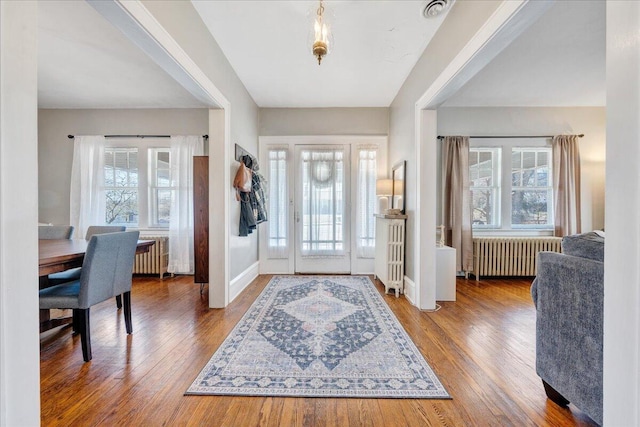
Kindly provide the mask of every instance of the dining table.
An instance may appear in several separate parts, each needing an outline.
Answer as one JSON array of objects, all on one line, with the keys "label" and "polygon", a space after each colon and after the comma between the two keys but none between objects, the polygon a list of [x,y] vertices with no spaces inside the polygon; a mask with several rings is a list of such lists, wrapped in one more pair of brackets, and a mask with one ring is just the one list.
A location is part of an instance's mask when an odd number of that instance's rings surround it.
[{"label": "dining table", "polygon": [[[45,277],[50,274],[82,266],[83,259],[89,242],[83,239],[44,239],[39,241],[39,277]],[[150,248],[155,242],[154,240],[138,240],[136,250],[136,254],[149,252]]]},{"label": "dining table", "polygon": [[[42,289],[50,286],[48,280],[48,275],[74,268],[81,267],[82,265],[89,241],[82,239],[41,239],[39,242],[39,288]],[[71,318],[67,317],[51,319],[49,310],[40,310],[40,332],[71,323]],[[149,252],[151,246],[155,244],[155,240],[138,240],[136,250],[136,254]]]}]

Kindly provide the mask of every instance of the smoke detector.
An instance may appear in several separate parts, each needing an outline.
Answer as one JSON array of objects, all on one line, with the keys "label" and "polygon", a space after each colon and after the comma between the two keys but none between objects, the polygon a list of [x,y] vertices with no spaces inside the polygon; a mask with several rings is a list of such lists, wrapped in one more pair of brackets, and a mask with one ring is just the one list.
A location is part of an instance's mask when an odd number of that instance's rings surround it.
[{"label": "smoke detector", "polygon": [[433,18],[438,16],[445,12],[452,2],[452,0],[430,0],[424,8],[422,13],[425,18]]}]

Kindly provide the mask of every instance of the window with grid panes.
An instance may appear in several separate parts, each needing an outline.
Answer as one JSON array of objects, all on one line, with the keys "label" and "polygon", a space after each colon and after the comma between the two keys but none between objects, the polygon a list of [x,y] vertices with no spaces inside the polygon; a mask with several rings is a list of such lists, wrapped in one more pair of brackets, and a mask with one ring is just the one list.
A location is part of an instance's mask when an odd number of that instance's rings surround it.
[{"label": "window with grid panes", "polygon": [[138,185],[139,181],[138,162],[138,148],[105,148],[105,186],[106,210],[105,223],[114,225],[137,226],[139,219],[139,198]]},{"label": "window with grid panes", "polygon": [[514,229],[547,230],[553,228],[553,195],[551,161],[551,147],[516,147],[507,145],[502,147],[471,147],[469,153],[469,174],[473,208],[473,229],[504,230]]},{"label": "window with grid panes", "polygon": [[105,185],[106,207],[105,223],[143,229],[150,228],[169,228],[170,214],[174,185],[171,181],[171,168],[169,139],[143,138],[145,139],[131,139],[115,139],[108,142],[113,145],[105,147]]},{"label": "window with grid panes", "polygon": [[500,177],[500,148],[470,148],[469,153],[469,173],[470,187],[472,199],[472,219],[474,228],[500,228],[500,192],[501,188]]},{"label": "window with grid panes", "polygon": [[552,199],[553,190],[551,180],[551,170],[550,166],[551,152],[550,148],[513,148],[511,155],[511,224],[513,228],[553,228]]},{"label": "window with grid panes", "polygon": [[149,188],[150,202],[149,206],[150,210],[150,225],[158,227],[168,227],[170,222],[170,216],[171,204],[174,187],[171,181],[171,171],[170,152],[169,148],[158,148],[149,150],[151,166],[151,180]]}]

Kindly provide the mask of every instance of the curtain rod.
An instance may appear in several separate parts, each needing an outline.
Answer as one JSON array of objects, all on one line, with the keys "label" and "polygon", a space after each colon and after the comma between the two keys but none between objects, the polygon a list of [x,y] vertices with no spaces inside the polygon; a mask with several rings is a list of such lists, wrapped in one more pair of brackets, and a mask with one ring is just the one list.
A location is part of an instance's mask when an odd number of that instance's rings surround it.
[{"label": "curtain rod", "polygon": [[[169,138],[172,136],[170,135],[104,135],[106,139],[107,138]],[[70,139],[74,139],[75,135],[68,135],[69,140]],[[208,139],[208,135],[202,135],[203,138]]]},{"label": "curtain rod", "polygon": [[[488,138],[504,139],[533,138],[552,138],[556,135],[527,135],[525,136],[469,136],[470,140],[471,138],[478,139],[490,139]],[[440,135],[436,138],[439,139],[443,139],[446,137],[441,135]],[[581,138],[585,135],[583,134],[576,135]]]}]

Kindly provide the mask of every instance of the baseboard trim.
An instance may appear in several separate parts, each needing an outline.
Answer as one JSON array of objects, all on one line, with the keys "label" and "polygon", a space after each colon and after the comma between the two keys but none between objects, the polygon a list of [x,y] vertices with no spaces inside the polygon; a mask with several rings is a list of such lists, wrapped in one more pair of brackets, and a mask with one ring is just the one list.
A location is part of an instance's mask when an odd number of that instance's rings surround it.
[{"label": "baseboard trim", "polygon": [[406,276],[404,276],[404,293],[405,297],[411,304],[415,306],[416,305],[415,300],[415,291],[416,287],[414,282],[409,278]]},{"label": "baseboard trim", "polygon": [[261,262],[257,261],[250,266],[237,276],[231,280],[229,288],[229,304],[259,275],[259,268]]}]

